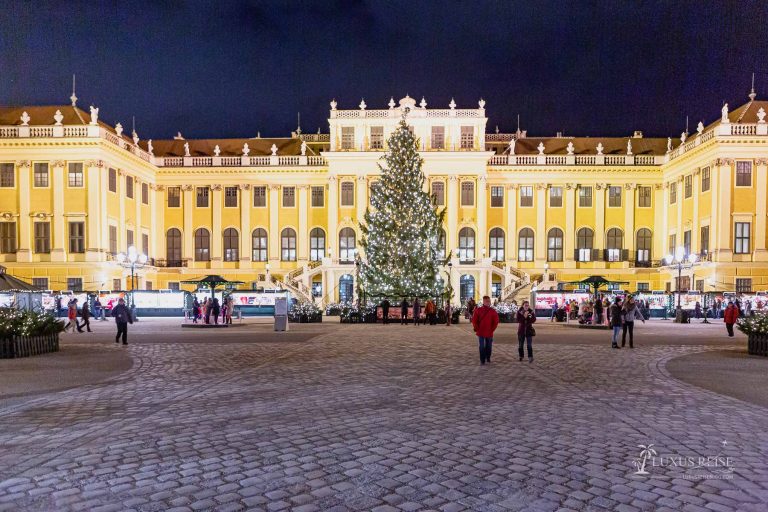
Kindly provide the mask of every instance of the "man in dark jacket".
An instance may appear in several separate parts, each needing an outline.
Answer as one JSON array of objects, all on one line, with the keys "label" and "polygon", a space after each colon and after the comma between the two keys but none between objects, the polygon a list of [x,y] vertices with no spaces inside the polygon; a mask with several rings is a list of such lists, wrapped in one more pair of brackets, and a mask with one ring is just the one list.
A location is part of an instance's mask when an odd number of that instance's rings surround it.
[{"label": "man in dark jacket", "polygon": [[484,296],[482,306],[475,308],[471,320],[474,330],[478,337],[481,366],[490,362],[492,350],[493,334],[499,323],[499,318],[496,310],[491,307],[490,296]]},{"label": "man in dark jacket", "polygon": [[407,324],[408,316],[408,309],[409,305],[406,299],[403,299],[400,306],[401,306],[401,325],[403,325]]},{"label": "man in dark jacket", "polygon": [[389,310],[391,305],[389,301],[385,298],[381,303],[382,313],[382,320],[384,325],[388,324],[389,322]]},{"label": "man in dark jacket", "polygon": [[82,322],[78,328],[82,331],[82,327],[87,327],[87,332],[92,332],[90,326],[89,318],[91,317],[88,302],[89,301],[85,300],[81,309],[81,314]]},{"label": "man in dark jacket", "polygon": [[516,316],[518,324],[518,342],[519,361],[523,361],[524,355],[524,343],[527,347],[529,363],[533,363],[532,337],[536,334],[533,325],[536,321],[535,311],[531,308],[528,301],[524,301],[522,305],[518,310]]},{"label": "man in dark jacket", "polygon": [[127,325],[133,322],[130,311],[126,306],[123,298],[119,298],[118,305],[113,308],[111,314],[115,319],[117,327],[117,333],[115,341],[118,344],[122,334],[122,344],[127,346]]}]

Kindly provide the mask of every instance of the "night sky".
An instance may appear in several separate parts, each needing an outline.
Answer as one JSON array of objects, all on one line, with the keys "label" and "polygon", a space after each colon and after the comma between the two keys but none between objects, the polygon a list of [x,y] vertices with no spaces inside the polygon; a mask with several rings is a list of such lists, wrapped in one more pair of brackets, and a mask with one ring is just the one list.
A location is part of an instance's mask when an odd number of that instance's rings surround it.
[{"label": "night sky", "polygon": [[188,138],[271,136],[288,136],[300,111],[304,132],[327,131],[328,102],[336,97],[340,108],[356,108],[363,97],[370,109],[385,107],[391,96],[425,97],[430,107],[446,108],[452,96],[460,107],[476,108],[480,96],[487,100],[488,130],[515,131],[517,114],[530,135],[583,135],[626,136],[639,128],[648,136],[679,136],[689,115],[691,132],[701,118],[706,123],[718,118],[723,100],[733,108],[747,101],[752,72],[756,72],[757,97],[768,99],[768,1],[659,2],[479,1],[445,2],[257,1],[155,2],[0,2],[0,105],[69,104],[72,72],[77,75],[78,106],[99,105],[102,120],[130,127],[132,115],[141,138],[170,138],[179,130]]}]

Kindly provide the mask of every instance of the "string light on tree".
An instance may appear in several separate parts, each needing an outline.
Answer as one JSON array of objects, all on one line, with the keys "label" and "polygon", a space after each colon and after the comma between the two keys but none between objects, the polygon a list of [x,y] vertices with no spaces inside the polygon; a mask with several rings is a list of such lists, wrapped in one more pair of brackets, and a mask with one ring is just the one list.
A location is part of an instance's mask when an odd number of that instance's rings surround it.
[{"label": "string light on tree", "polygon": [[368,296],[409,297],[413,296],[436,297],[442,293],[442,285],[439,279],[439,267],[445,262],[439,253],[439,238],[445,213],[444,209],[438,211],[429,193],[424,190],[425,177],[422,170],[423,161],[418,152],[418,142],[403,119],[388,140],[388,150],[383,156],[384,164],[379,164],[381,178],[377,186],[372,188],[370,207],[366,211],[361,228],[362,235],[361,244],[365,251],[366,260],[361,265],[361,282]]}]

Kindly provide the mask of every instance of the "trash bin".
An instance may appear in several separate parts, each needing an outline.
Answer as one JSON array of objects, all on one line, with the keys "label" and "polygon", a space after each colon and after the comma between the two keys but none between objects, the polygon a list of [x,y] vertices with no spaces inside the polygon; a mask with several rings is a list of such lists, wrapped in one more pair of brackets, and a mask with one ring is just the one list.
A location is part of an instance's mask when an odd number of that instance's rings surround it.
[{"label": "trash bin", "polygon": [[275,300],[274,327],[274,331],[288,331],[288,302],[286,297],[277,297]]}]

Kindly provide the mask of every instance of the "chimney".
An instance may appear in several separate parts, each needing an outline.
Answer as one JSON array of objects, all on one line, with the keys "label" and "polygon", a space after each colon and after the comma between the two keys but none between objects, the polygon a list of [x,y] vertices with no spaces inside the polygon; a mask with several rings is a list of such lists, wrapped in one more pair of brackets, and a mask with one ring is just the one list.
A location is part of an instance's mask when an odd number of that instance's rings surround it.
[{"label": "chimney", "polygon": [[635,129],[633,136],[633,138],[643,138],[643,136],[642,131],[636,130]]},{"label": "chimney", "polygon": [[563,133],[560,131],[559,130],[556,134],[556,138],[561,138],[563,137]]}]

